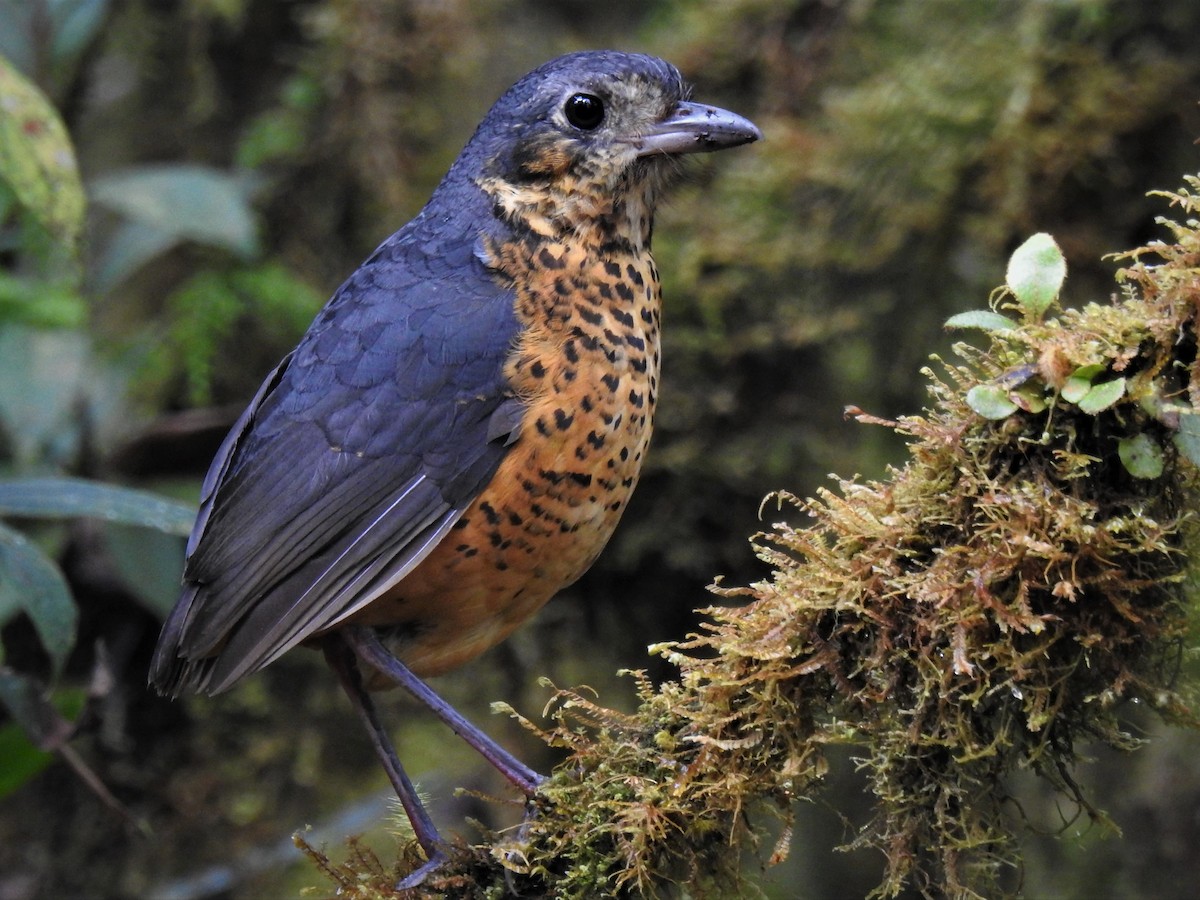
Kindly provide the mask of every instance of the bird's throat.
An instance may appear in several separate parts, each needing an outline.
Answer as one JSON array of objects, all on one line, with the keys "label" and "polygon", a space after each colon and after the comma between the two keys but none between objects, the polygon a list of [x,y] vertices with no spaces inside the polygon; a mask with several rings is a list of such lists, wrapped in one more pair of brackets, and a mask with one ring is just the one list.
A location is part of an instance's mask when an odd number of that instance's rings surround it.
[{"label": "bird's throat", "polygon": [[602,178],[586,171],[579,174],[563,173],[552,179],[527,182],[516,182],[496,177],[483,178],[478,185],[493,200],[493,213],[508,225],[516,235],[563,241],[595,249],[602,253],[618,250],[639,254],[649,252],[653,223],[654,180],[639,167],[624,176],[616,190]]}]

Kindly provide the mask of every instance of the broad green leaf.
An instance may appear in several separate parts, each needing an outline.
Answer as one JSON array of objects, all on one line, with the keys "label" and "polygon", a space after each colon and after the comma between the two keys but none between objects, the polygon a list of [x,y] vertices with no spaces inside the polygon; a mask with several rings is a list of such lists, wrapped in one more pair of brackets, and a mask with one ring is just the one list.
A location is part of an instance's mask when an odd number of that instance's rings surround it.
[{"label": "broad green leaf", "polygon": [[1126,387],[1126,380],[1123,376],[1109,381],[1094,385],[1076,404],[1083,412],[1094,415],[1110,407],[1123,397]]},{"label": "broad green leaf", "polygon": [[990,384],[982,384],[972,388],[967,392],[966,400],[971,409],[985,418],[994,420],[1003,419],[1017,411],[1019,407],[1010,398],[1006,389]]},{"label": "broad green leaf", "polygon": [[1030,319],[1039,319],[1058,296],[1066,276],[1066,263],[1061,251],[1052,237],[1045,233],[1038,233],[1028,239],[1010,256],[1005,281]]},{"label": "broad green leaf", "polygon": [[169,238],[178,241],[187,240],[227,249],[243,257],[255,256],[258,248],[256,223],[246,179],[211,167],[183,164],[164,164],[128,168],[97,179],[91,183],[93,200],[128,218],[161,232],[160,242]]},{"label": "broad green leaf", "polygon": [[106,294],[148,262],[181,242],[183,238],[172,230],[163,229],[157,225],[131,219],[120,224],[98,255],[92,280],[95,291],[99,294]]},{"label": "broad green leaf", "polygon": [[972,328],[990,332],[1008,330],[1013,328],[1017,325],[1013,320],[1004,315],[987,310],[973,310],[957,314],[949,318],[945,323],[944,328]]},{"label": "broad green leaf", "polygon": [[1143,432],[1130,437],[1122,438],[1118,443],[1118,454],[1125,469],[1136,478],[1147,479],[1159,478],[1164,468],[1164,459],[1161,445]]},{"label": "broad green leaf", "polygon": [[78,612],[67,584],[57,566],[38,548],[18,531],[0,523],[0,609],[9,612],[22,611],[27,614],[57,673],[61,668],[75,642]]},{"label": "broad green leaf", "polygon": [[105,527],[106,547],[122,579],[147,609],[166,619],[179,596],[184,560],[184,542],[176,535],[124,525],[110,524]]},{"label": "broad green leaf", "polygon": [[190,533],[197,511],[191,506],[144,491],[77,478],[30,478],[0,482],[0,516],[20,516],[34,518],[67,518],[90,517],[112,522],[149,528],[175,535],[186,536]]},{"label": "broad green leaf", "polygon": [[72,145],[66,129],[50,101],[4,57],[0,57],[0,177],[10,188],[20,204],[62,243],[72,248],[76,245],[85,214],[85,198]]}]

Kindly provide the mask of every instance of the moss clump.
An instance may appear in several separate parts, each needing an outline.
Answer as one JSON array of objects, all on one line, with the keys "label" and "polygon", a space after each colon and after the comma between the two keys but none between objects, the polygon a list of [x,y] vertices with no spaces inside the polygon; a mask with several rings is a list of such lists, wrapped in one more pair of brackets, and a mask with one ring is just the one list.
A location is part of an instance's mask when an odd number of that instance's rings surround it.
[{"label": "moss clump", "polygon": [[[1170,226],[1175,240],[1129,253],[1121,302],[1068,310],[1048,319],[1010,293],[997,302],[1017,319],[986,313],[974,320],[990,338],[986,349],[960,345],[960,362],[930,374],[932,403],[926,414],[886,424],[909,437],[909,460],[879,482],[844,480],[812,501],[779,494],[814,519],[804,528],[781,524],[755,540],[759,555],[775,569],[770,581],[716,592],[745,602],[711,609],[702,633],[659,649],[679,667],[681,677],[658,688],[639,680],[640,708],[630,716],[604,709],[577,692],[560,692],[546,740],[570,751],[539,799],[540,811],[518,835],[472,849],[429,881],[430,896],[490,897],[508,887],[533,897],[657,896],[685,883],[690,896],[744,896],[739,857],[756,836],[743,813],[767,808],[787,819],[790,804],[819,788],[827,743],[853,744],[875,797],[875,814],[852,843],[882,850],[888,866],[878,894],[892,896],[909,886],[940,896],[993,896],[1003,867],[1018,862],[1005,812],[1007,775],[1027,767],[1103,821],[1072,776],[1082,742],[1098,740],[1122,749],[1138,743],[1121,725],[1122,704],[1139,700],[1175,722],[1194,723],[1175,678],[1190,621],[1181,583],[1188,567],[1200,415],[1196,320],[1200,304],[1200,226],[1192,219]],[[1193,217],[1200,202],[1183,190],[1167,197]]]}]

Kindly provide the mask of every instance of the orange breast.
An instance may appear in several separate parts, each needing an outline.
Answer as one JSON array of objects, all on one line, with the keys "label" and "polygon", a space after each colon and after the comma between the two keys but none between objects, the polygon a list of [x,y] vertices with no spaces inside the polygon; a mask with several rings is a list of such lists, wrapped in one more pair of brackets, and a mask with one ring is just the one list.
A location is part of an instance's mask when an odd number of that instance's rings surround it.
[{"label": "orange breast", "polygon": [[511,384],[529,405],[518,438],[487,487],[437,548],[400,585],[355,616],[355,622],[392,627],[391,648],[419,675],[437,674],[458,666],[501,641],[562,588],[572,583],[590,567],[610,538],[634,488],[651,435],[659,366],[659,295],[657,273],[648,254],[599,255],[545,241],[533,252],[514,244],[496,249],[496,264],[516,285],[518,314],[527,327],[505,370]]}]

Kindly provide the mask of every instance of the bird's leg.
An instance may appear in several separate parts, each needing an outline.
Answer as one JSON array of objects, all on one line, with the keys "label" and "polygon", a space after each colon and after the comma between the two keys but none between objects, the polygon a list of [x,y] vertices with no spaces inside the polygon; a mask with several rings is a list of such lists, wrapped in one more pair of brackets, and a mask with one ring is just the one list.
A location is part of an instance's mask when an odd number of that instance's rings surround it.
[{"label": "bird's leg", "polygon": [[383,646],[373,629],[360,626],[349,626],[340,630],[346,642],[362,660],[390,678],[429,708],[515,786],[531,797],[545,778],[517,759],[482,731],[468,721],[428,686]]},{"label": "bird's leg", "polygon": [[446,859],[441,838],[434,823],[420,800],[413,784],[403,767],[387,734],[381,725],[375,705],[364,687],[354,651],[341,636],[334,634],[325,639],[323,648],[327,660],[336,673],[352,704],[369,731],[374,748],[392,784],[412,826],[417,840],[427,857],[427,862],[400,882],[396,888],[409,888],[418,886],[429,873],[442,864]]}]

